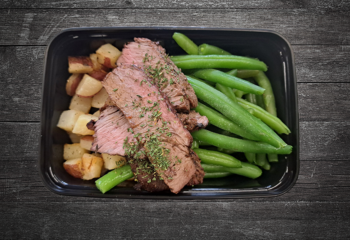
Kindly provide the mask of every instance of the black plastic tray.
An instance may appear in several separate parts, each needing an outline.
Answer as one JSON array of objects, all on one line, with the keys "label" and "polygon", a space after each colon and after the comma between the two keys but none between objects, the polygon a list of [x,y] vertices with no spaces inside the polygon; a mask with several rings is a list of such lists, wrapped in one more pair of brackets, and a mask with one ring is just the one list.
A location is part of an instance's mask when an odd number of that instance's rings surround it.
[{"label": "black plastic tray", "polygon": [[[297,179],[299,171],[299,119],[297,101],[297,90],[293,54],[290,44],[281,36],[275,32],[263,30],[193,28],[167,27],[114,27],[112,28],[84,28],[68,29],[62,32],[52,40],[47,49],[45,60],[42,106],[39,170],[44,183],[53,192],[65,195],[102,197],[125,198],[181,199],[211,199],[278,196],[290,190]],[[174,31],[182,32],[198,44],[207,43],[220,47],[234,54],[258,58],[266,63],[269,69],[266,73],[270,80],[275,94],[278,113],[279,118],[289,127],[292,133],[282,138],[293,147],[293,153],[286,156],[279,156],[279,163],[271,163],[271,171],[265,171],[259,179],[253,180],[237,176],[233,176],[221,179],[205,179],[203,184],[192,187],[186,187],[177,195],[168,192],[154,193],[140,192],[133,189],[131,182],[126,182],[125,186],[116,188],[105,194],[100,193],[96,188],[93,181],[85,181],[74,178],[67,174],[63,168],[63,144],[71,142],[66,132],[56,127],[61,112],[68,109],[70,98],[65,91],[65,84],[69,76],[67,58],[69,56],[87,56],[103,44],[108,42],[121,49],[126,42],[132,41],[134,37],[145,37],[155,41],[159,41],[170,55],[184,54],[183,50],[179,47],[172,38]]]}]

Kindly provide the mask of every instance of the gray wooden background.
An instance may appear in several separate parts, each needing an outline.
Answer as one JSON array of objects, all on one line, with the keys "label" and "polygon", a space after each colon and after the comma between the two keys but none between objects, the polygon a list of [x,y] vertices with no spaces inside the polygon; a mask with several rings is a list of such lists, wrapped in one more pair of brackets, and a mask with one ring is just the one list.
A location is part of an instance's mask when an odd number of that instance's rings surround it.
[{"label": "gray wooden background", "polygon": [[[127,238],[146,239],[206,239],[210,238],[225,239],[314,239],[319,238],[350,239],[350,234],[350,59],[350,0],[260,0],[244,1],[194,0],[185,2],[174,0],[128,0],[124,1],[102,0],[66,1],[52,0],[1,0],[0,5],[0,207],[0,239],[123,239]],[[167,201],[102,199],[60,196],[52,193],[44,187],[37,170],[39,139],[41,94],[44,54],[48,42],[64,28],[86,26],[199,26],[237,28],[257,28],[274,30],[282,34],[291,42],[295,55],[300,110],[301,160],[300,176],[293,189],[282,197],[271,198],[210,201]]]}]

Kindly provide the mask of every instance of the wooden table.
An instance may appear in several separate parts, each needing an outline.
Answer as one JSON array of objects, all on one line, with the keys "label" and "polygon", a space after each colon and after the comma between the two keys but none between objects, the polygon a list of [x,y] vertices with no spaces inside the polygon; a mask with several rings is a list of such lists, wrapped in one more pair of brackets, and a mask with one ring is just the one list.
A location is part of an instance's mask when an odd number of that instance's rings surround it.
[{"label": "wooden table", "polygon": [[[17,239],[22,238],[41,239],[71,238],[75,239],[176,238],[193,238],[284,239],[327,238],[346,239],[350,238],[350,89],[350,2],[342,0],[325,1],[287,1],[269,0],[240,1],[196,0],[185,2],[167,0],[85,1],[34,0],[22,1],[0,1],[0,146],[1,150],[0,165],[0,239]],[[205,26],[212,27],[269,29],[279,32],[291,42],[295,55],[299,99],[301,147],[300,151],[301,165],[299,178],[293,189],[283,196],[272,198],[208,201],[168,201],[103,199],[61,196],[52,193],[45,188],[38,174],[37,165],[38,160],[41,96],[44,55],[47,43],[64,28],[85,26]]]}]

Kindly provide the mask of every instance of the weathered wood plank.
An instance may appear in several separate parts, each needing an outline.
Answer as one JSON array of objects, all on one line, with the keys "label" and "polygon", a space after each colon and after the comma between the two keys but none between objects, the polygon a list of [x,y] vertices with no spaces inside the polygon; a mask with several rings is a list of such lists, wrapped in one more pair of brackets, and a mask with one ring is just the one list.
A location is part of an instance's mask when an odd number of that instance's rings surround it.
[{"label": "weathered wood plank", "polygon": [[[350,123],[320,123],[316,122],[306,123],[301,123],[301,159],[300,176],[294,188],[288,193],[280,197],[268,199],[272,201],[350,201],[350,165],[347,163],[350,158],[348,147],[350,133],[349,128]],[[39,152],[39,123],[0,123],[0,128],[3,132],[0,136],[0,148],[3,149],[0,161],[0,201],[6,202],[17,201],[56,201],[94,201],[93,199],[58,196],[47,190],[41,181],[37,168]],[[254,199],[251,201],[266,201],[266,199]],[[318,132],[314,129],[323,130]],[[103,201],[112,201],[110,200],[100,200]]]},{"label": "weathered wood plank", "polygon": [[330,159],[345,160],[349,160],[350,158],[349,144],[350,140],[350,122],[348,121],[346,122],[301,122],[300,127],[300,158],[310,160],[326,160]]},{"label": "weathered wood plank", "polygon": [[299,113],[300,121],[348,121],[350,118],[350,97],[349,99],[350,83],[310,83],[304,84],[298,83],[299,109]]},{"label": "weathered wood plank", "polygon": [[296,0],[288,1],[271,0],[265,1],[258,0],[248,1],[243,1],[231,0],[227,1],[213,0],[208,0],[182,1],[160,0],[152,1],[154,0],[141,0],[111,1],[105,0],[91,1],[76,1],[72,2],[68,1],[54,0],[47,1],[43,0],[17,1],[3,0],[0,4],[0,8],[76,8],[133,8],[152,9],[157,8],[180,9],[186,9],[190,8],[201,9],[218,9],[225,8],[223,9],[244,8],[270,8],[274,9],[299,8],[318,8],[335,10],[333,9],[345,9],[349,8],[349,2],[340,0],[328,1],[318,1],[314,0],[308,1],[300,1]]},{"label": "weathered wood plank", "polygon": [[[299,97],[300,116],[302,121],[345,121],[349,119],[350,106],[350,100],[348,96],[350,89],[350,81],[349,77],[350,73],[349,63],[350,50],[350,46],[321,46],[299,45],[294,48],[296,59],[296,68],[298,85]],[[0,67],[0,74],[2,78],[0,82],[0,108],[3,112],[0,116],[0,121],[40,121],[40,112],[43,69],[44,55],[46,47],[38,46],[11,46],[6,47],[0,47],[0,60],[3,64]],[[302,82],[315,82],[314,84],[305,84]],[[328,82],[323,84],[316,83],[319,82]]]},{"label": "weathered wood plank", "polygon": [[287,38],[293,44],[350,44],[350,25],[348,24],[350,17],[347,10],[329,11],[319,10],[316,8],[311,9],[219,9],[215,10],[211,9],[119,9],[85,9],[81,10],[67,9],[26,9],[0,10],[0,30],[2,37],[0,40],[0,45],[45,45],[58,33],[62,30],[69,27],[98,26],[201,26],[227,28],[231,28],[238,27],[242,28],[269,29],[279,32]]},{"label": "weathered wood plank", "polygon": [[294,45],[292,46],[295,56],[295,60],[297,80],[299,82],[350,82],[350,77],[349,79],[350,71],[349,63],[350,61],[350,45]]},{"label": "weathered wood plank", "polygon": [[0,222],[0,230],[5,239],[17,239],[21,238],[32,239],[102,239],[230,239],[328,239],[332,238],[339,239],[348,239],[350,235],[349,229],[350,219],[348,214],[349,210],[348,203],[292,202],[271,203],[237,202],[150,202],[126,200],[122,202],[103,203],[99,202],[85,203],[78,202],[74,203],[23,203],[19,204],[11,203],[4,203],[0,211],[2,215]]}]

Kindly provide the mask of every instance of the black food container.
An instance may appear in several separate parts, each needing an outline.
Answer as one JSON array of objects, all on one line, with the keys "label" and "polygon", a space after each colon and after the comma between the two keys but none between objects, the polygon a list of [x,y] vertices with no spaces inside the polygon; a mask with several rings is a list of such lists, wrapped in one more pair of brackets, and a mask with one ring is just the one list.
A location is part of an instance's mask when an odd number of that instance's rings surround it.
[{"label": "black food container", "polygon": [[[299,117],[298,113],[296,80],[293,54],[290,44],[281,36],[274,32],[262,30],[228,29],[193,28],[165,27],[116,27],[112,28],[85,28],[69,29],[62,32],[52,40],[47,49],[45,61],[42,104],[39,170],[44,183],[50,190],[58,194],[80,196],[123,198],[180,199],[208,199],[266,197],[281,195],[289,190],[296,182],[299,171]],[[266,74],[270,80],[275,94],[278,116],[291,130],[291,134],[282,136],[286,143],[293,146],[292,154],[284,156],[280,154],[278,163],[271,163],[271,171],[264,171],[260,178],[253,180],[238,176],[232,176],[220,179],[205,179],[203,184],[192,187],[185,187],[178,195],[168,192],[152,193],[136,191],[132,188],[133,182],[126,182],[103,195],[96,187],[93,180],[85,181],[71,177],[63,168],[63,145],[70,142],[68,134],[64,131],[56,127],[61,112],[68,109],[70,98],[65,91],[65,84],[69,76],[67,58],[69,56],[88,56],[99,48],[102,44],[111,43],[121,50],[124,44],[130,41],[135,37],[144,37],[159,42],[166,50],[169,55],[185,54],[172,38],[172,34],[176,31],[183,33],[199,45],[205,43],[217,46],[233,54],[257,58],[265,62],[269,68]]]}]

